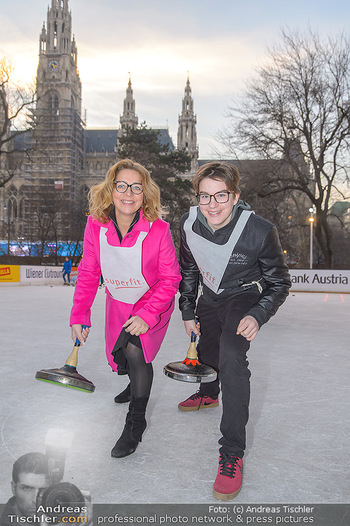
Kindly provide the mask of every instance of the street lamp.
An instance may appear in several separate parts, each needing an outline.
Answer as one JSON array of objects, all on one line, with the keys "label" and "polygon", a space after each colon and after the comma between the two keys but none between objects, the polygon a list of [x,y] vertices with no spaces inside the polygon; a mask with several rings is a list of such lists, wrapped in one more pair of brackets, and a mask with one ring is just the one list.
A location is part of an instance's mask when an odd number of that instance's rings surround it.
[{"label": "street lamp", "polygon": [[310,215],[309,219],[310,225],[310,269],[314,268],[313,267],[313,227],[315,219],[314,216],[314,208],[312,207],[309,208]]}]

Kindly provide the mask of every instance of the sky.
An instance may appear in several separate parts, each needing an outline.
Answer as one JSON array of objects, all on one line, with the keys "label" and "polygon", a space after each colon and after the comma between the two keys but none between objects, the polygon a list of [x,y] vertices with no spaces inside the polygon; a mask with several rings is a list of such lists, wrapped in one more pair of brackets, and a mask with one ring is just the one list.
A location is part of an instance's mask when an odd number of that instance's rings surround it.
[{"label": "sky", "polygon": [[[177,0],[173,2],[157,0],[69,0],[73,29],[78,49],[78,67],[83,89],[83,112],[87,112],[87,127],[118,127],[130,71],[139,122],[145,121],[149,127],[167,126],[176,146],[178,122],[186,81],[189,74],[197,122],[197,136],[200,159],[214,159],[224,150],[218,139],[220,132],[229,125],[228,108],[242,95],[245,84],[265,61],[268,48],[281,41],[281,28],[305,31],[308,27],[325,37],[350,31],[350,4],[348,0],[295,0],[289,3],[278,0]],[[0,57],[10,58],[15,66],[15,77],[25,84],[35,78],[38,63],[39,37],[51,0],[0,0]]]}]

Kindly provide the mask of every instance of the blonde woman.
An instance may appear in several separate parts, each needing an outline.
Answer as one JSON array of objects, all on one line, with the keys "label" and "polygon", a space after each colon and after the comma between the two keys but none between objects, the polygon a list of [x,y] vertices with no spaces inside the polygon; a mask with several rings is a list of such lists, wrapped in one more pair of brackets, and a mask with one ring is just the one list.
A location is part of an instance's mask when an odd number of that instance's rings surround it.
[{"label": "blonde woman", "polygon": [[152,362],[158,351],[165,335],[174,306],[174,298],[181,278],[175,251],[168,224],[160,218],[162,210],[159,189],[147,170],[139,164],[127,159],[118,162],[109,170],[104,181],[91,189],[89,214],[84,237],[83,257],[80,264],[70,321],[73,341],[85,342],[90,329],[81,330],[83,325],[91,327],[90,310],[98,288],[101,272],[106,286],[106,315],[105,334],[107,359],[113,370],[126,369],[130,379],[130,403],[124,430],[111,452],[112,457],[124,457],[134,452],[147,425],[145,415],[153,378]]}]

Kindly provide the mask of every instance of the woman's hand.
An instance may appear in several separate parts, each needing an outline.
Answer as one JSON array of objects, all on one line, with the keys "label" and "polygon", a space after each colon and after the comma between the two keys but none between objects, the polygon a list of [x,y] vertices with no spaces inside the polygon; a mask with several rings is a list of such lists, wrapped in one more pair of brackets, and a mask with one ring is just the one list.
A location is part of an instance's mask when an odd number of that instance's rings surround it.
[{"label": "woman's hand", "polygon": [[248,341],[252,341],[255,337],[257,334],[259,330],[259,326],[257,321],[254,317],[250,316],[245,316],[240,322],[238,326],[236,334],[243,336]]},{"label": "woman's hand", "polygon": [[189,321],[184,321],[185,331],[191,338],[192,332],[197,336],[201,335],[200,334],[200,323],[195,321],[196,320],[187,320]]},{"label": "woman's hand", "polygon": [[71,327],[71,333],[72,339],[75,345],[76,340],[78,339],[80,343],[80,346],[84,344],[89,334],[90,330],[89,328],[82,329],[82,325],[78,324],[72,324]]},{"label": "woman's hand", "polygon": [[133,316],[127,320],[124,324],[123,326],[124,330],[132,335],[140,336],[138,335],[142,334],[145,334],[149,329],[149,327],[146,322],[145,322],[138,316]]}]

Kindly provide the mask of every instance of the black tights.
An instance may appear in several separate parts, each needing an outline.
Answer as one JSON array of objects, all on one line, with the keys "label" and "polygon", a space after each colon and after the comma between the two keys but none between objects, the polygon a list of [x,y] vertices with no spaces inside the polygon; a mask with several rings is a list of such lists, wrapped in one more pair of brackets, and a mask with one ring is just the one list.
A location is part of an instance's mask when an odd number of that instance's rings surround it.
[{"label": "black tights", "polygon": [[153,378],[153,368],[152,363],[146,363],[143,352],[140,348],[129,342],[123,351],[128,364],[128,372],[130,379],[131,391],[131,395],[136,398],[146,397],[150,395]]}]

